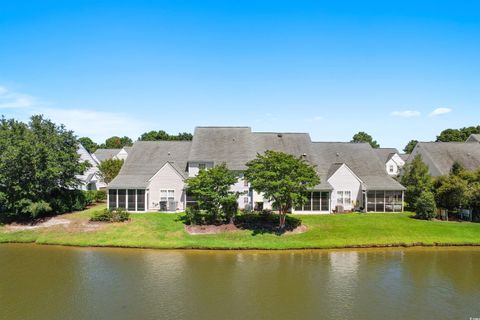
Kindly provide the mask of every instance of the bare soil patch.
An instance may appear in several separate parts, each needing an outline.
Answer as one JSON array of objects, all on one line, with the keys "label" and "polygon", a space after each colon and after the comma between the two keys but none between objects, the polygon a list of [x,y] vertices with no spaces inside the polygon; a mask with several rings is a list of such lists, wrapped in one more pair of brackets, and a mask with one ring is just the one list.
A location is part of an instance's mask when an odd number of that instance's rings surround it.
[{"label": "bare soil patch", "polygon": [[69,219],[68,216],[70,214],[66,214],[55,217],[47,218],[34,222],[28,224],[12,223],[5,226],[5,232],[14,232],[32,230],[40,230],[58,228],[62,228],[70,232],[87,232],[96,231],[101,229],[106,226],[106,223],[96,222],[90,222],[89,220],[79,219]]}]

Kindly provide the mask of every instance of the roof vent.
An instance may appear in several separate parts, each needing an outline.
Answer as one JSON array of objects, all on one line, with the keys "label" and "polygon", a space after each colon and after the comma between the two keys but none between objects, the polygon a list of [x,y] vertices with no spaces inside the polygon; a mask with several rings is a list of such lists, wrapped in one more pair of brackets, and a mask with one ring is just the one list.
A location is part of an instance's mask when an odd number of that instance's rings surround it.
[{"label": "roof vent", "polygon": [[168,153],[169,157],[171,154],[169,151]]},{"label": "roof vent", "polygon": [[279,133],[278,132],[277,137],[281,138],[282,136],[283,138],[283,134]]},{"label": "roof vent", "polygon": [[337,152],[336,155],[338,157],[341,155]]},{"label": "roof vent", "polygon": [[303,152],[302,157],[307,157],[307,155],[308,154],[304,153]]}]

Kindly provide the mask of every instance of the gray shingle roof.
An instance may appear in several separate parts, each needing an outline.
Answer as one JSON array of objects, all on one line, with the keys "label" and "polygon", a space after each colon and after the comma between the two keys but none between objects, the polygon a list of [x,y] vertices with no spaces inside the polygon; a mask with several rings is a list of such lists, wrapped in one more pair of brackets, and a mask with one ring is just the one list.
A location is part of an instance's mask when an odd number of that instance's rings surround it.
[{"label": "gray shingle roof", "polygon": [[109,159],[111,159],[118,154],[121,150],[122,149],[97,149],[94,153],[95,156],[100,162]]},{"label": "gray shingle roof", "polygon": [[389,160],[390,160],[393,155],[399,153],[397,149],[395,148],[376,148],[378,149],[373,149],[374,151],[382,162],[385,163]]},{"label": "gray shingle roof", "polygon": [[195,130],[188,159],[190,161],[213,161],[215,164],[226,163],[229,169],[234,170],[246,170],[245,163],[251,158],[250,135],[252,130],[248,127],[197,127]]},{"label": "gray shingle roof", "polygon": [[332,170],[331,165],[345,163],[362,181],[367,190],[402,190],[405,188],[386,173],[384,165],[377,155],[374,150],[369,144],[365,143],[331,142],[313,142],[311,146],[312,154],[314,162],[317,166],[317,170],[321,176],[322,182],[329,178],[329,174]]},{"label": "gray shingle roof", "polygon": [[370,189],[399,190],[404,189],[401,185],[386,174],[384,166],[369,144],[355,143],[346,143],[312,142],[308,133],[288,133],[254,132],[248,127],[196,127],[192,141],[137,141],[130,152],[128,157],[118,176],[111,183],[109,187],[116,188],[141,188],[146,187],[148,181],[167,161],[172,163],[186,177],[187,162],[195,162],[210,161],[218,164],[225,162],[230,170],[246,170],[245,164],[250,160],[254,159],[257,153],[263,153],[267,150],[272,150],[284,152],[297,156],[304,156],[306,160],[315,165],[322,181],[316,188],[324,190],[331,190],[332,186],[328,183],[329,172],[337,165],[344,163],[361,179],[365,182],[365,186]]},{"label": "gray shingle roof", "polygon": [[454,162],[457,161],[467,170],[477,170],[480,166],[480,144],[457,142],[420,142],[415,146],[414,154],[420,154],[425,163],[430,166],[430,173],[435,176],[440,175],[448,175]]},{"label": "gray shingle roof", "polygon": [[480,142],[480,134],[471,134],[467,140],[465,141],[468,142]]},{"label": "gray shingle roof", "polygon": [[187,176],[186,169],[188,156],[191,145],[191,141],[137,141],[134,144],[119,174],[109,185],[110,188],[143,188],[147,187],[149,179],[154,175],[169,161],[185,179]]}]

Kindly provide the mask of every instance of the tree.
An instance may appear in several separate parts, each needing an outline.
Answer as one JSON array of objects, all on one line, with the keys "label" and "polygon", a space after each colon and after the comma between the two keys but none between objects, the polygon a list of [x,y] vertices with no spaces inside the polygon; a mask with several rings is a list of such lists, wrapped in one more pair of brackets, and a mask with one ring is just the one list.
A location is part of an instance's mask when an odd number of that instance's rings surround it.
[{"label": "tree", "polygon": [[133,144],[132,140],[128,137],[126,136],[122,137],[114,136],[107,139],[106,139],[105,143],[101,145],[101,148],[114,149],[120,149],[126,146],[132,146]]},{"label": "tree", "polygon": [[464,168],[458,161],[454,161],[454,162],[451,168],[450,173],[452,175],[458,176],[462,174],[463,173],[465,169]]},{"label": "tree", "polygon": [[351,142],[358,143],[369,143],[372,147],[373,148],[378,148],[381,146],[376,142],[378,141],[373,140],[372,136],[362,131],[363,132],[359,132],[353,136]]},{"label": "tree", "polygon": [[435,197],[437,205],[442,208],[449,210],[455,210],[461,208],[466,205],[468,205],[468,197],[467,192],[468,186],[467,181],[456,175],[442,176],[435,180],[434,184],[435,190]]},{"label": "tree", "polygon": [[89,167],[88,163],[80,161],[80,157],[77,152],[78,142],[72,131],[67,130],[63,125],[57,125],[39,115],[31,117],[30,123],[26,124],[12,119],[6,120],[3,116],[0,120],[0,198],[2,211],[11,213],[13,218],[33,218],[37,212],[43,212],[47,210],[55,194],[64,193],[77,187],[79,182],[76,176],[81,174]]},{"label": "tree", "polygon": [[410,154],[411,154],[413,150],[418,142],[418,140],[410,140],[403,150],[405,153]]},{"label": "tree", "polygon": [[420,219],[428,220],[432,219],[436,217],[436,205],[434,195],[431,191],[424,191],[418,198],[415,204],[415,207],[416,217]]},{"label": "tree", "polygon": [[100,175],[105,183],[110,183],[118,174],[120,170],[123,165],[124,161],[123,159],[107,159],[103,161],[102,161],[98,167]]},{"label": "tree", "polygon": [[298,158],[290,154],[268,150],[262,155],[257,153],[257,157],[247,163],[247,169],[245,172],[245,176],[255,191],[263,193],[264,198],[272,202],[274,206],[279,209],[280,220],[279,226],[282,230],[285,226],[286,215],[294,207],[302,204],[307,200],[305,194],[320,183],[320,179],[316,172],[314,167],[308,164],[302,157]]},{"label": "tree", "polygon": [[411,210],[415,210],[415,205],[419,197],[423,192],[432,191],[432,179],[429,173],[428,167],[422,160],[421,156],[417,154],[411,163],[407,164],[404,168],[404,173],[401,179],[401,183],[406,187],[405,196],[405,200],[407,203],[407,209]]},{"label": "tree", "polygon": [[[233,172],[229,171],[225,163],[223,163],[207,170],[200,170],[197,176],[188,178],[186,182],[188,192],[194,197],[197,202],[198,208],[207,212],[213,222],[221,222],[232,218],[232,207],[236,201],[239,195],[238,193],[231,191],[231,186],[236,182],[238,178]],[[234,210],[236,213],[236,205]]]},{"label": "tree", "polygon": [[471,134],[480,134],[480,126],[472,126],[468,127],[464,127],[459,129],[449,129],[443,130],[437,138],[436,141],[439,142],[465,142]]},{"label": "tree", "polygon": [[83,145],[88,152],[92,154],[93,153],[99,148],[98,144],[94,142],[94,141],[87,137],[82,137],[78,139],[79,143]]},{"label": "tree", "polygon": [[139,140],[142,141],[177,141],[192,140],[193,138],[192,134],[184,132],[185,133],[180,133],[177,135],[170,135],[164,131],[162,130],[158,130],[160,131],[150,131],[142,134]]}]

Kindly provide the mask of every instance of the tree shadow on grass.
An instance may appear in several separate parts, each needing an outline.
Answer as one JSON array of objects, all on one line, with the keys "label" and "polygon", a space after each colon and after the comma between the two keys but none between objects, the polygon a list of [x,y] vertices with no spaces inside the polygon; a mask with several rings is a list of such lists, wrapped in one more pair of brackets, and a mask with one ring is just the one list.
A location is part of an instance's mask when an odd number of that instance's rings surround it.
[{"label": "tree shadow on grass", "polygon": [[251,213],[242,215],[236,217],[234,222],[235,226],[239,229],[246,230],[251,230],[253,236],[260,234],[274,234],[279,236],[287,232],[294,230],[301,225],[301,219],[287,215],[284,229],[279,229],[279,216],[275,214],[263,214]]}]

